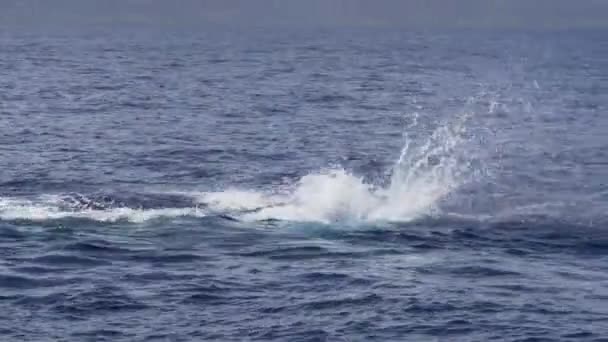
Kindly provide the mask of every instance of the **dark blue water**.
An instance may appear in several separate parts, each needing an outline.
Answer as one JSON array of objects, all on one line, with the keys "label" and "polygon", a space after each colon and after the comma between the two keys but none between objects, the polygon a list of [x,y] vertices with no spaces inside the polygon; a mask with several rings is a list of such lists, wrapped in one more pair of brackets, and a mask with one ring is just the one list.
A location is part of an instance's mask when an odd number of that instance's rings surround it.
[{"label": "dark blue water", "polygon": [[606,341],[608,326],[608,38],[607,32],[491,32],[421,33],[382,30],[290,31],[251,30],[190,33],[131,32],[48,34],[6,33],[0,38],[0,337],[8,341],[575,341]]}]

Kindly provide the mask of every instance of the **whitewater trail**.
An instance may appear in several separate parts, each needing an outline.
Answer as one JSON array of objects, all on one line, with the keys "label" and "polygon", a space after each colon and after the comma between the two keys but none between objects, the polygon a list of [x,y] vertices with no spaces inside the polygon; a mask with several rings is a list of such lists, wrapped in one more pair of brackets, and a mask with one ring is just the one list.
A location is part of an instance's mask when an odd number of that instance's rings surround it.
[{"label": "whitewater trail", "polygon": [[62,196],[51,196],[47,195],[32,199],[6,198],[0,198],[0,219],[10,221],[42,221],[66,219],[82,219],[103,222],[114,222],[123,221],[135,223],[141,223],[150,220],[163,218],[188,217],[202,217],[206,216],[204,212],[197,207],[187,208],[152,208],[146,209],[142,208],[116,207],[102,208],[90,205],[85,206],[79,205],[74,205]]}]

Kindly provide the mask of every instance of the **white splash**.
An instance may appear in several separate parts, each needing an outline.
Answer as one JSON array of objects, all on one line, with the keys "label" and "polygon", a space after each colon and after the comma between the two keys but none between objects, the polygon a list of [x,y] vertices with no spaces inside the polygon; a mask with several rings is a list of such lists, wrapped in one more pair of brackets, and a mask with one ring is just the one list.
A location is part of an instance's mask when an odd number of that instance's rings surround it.
[{"label": "white splash", "polygon": [[416,143],[408,135],[408,130],[414,130],[418,124],[418,115],[414,116],[405,134],[405,143],[398,160],[392,169],[392,175],[388,186],[382,187],[367,183],[361,178],[342,169],[333,169],[307,175],[303,177],[293,186],[291,191],[276,193],[267,193],[232,189],[225,191],[199,194],[197,200],[215,210],[224,211],[245,211],[234,214],[242,220],[255,221],[272,219],[294,221],[312,221],[328,223],[338,221],[409,221],[433,211],[439,201],[474,175],[469,162],[470,156],[464,146],[467,141],[466,134],[466,124],[471,115],[464,113],[449,125],[440,125],[421,143]]},{"label": "white splash", "polygon": [[243,214],[243,220],[260,220],[273,219],[295,221],[312,221],[329,222],[339,220],[364,220],[373,208],[379,205],[382,199],[376,196],[372,185],[364,183],[362,179],[352,175],[343,170],[330,170],[326,172],[304,176],[298,183],[296,188],[291,194],[274,196],[270,200],[281,204],[265,207],[256,212]]},{"label": "white splash", "polygon": [[110,222],[125,221],[135,223],[142,223],[149,220],[164,218],[170,218],[186,216],[197,217],[202,217],[206,215],[199,208],[172,208],[142,209],[123,207],[119,207],[103,209],[91,209],[74,207],[70,208],[66,208],[65,204],[59,196],[44,196],[34,200],[10,198],[0,198],[0,220],[12,220],[43,221],[63,219],[68,218],[85,219],[102,222]]}]

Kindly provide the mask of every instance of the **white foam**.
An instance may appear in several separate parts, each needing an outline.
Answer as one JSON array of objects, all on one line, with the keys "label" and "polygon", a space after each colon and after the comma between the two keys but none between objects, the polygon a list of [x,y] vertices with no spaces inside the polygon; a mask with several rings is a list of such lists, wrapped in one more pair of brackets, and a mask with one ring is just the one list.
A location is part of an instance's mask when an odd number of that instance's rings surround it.
[{"label": "white foam", "polygon": [[195,199],[198,203],[203,203],[213,210],[227,211],[237,210],[244,211],[255,210],[264,207],[275,205],[282,202],[278,196],[270,196],[261,192],[258,192],[250,190],[242,190],[230,188],[224,191],[217,192],[191,193],[189,195],[194,195]]},{"label": "white foam", "polygon": [[150,220],[162,218],[170,218],[186,216],[197,217],[202,217],[206,214],[197,208],[172,208],[142,209],[122,207],[103,209],[67,209],[62,207],[58,201],[52,201],[47,197],[46,199],[32,200],[9,198],[0,198],[0,219],[5,220],[16,220],[39,221],[55,220],[69,218],[85,219],[102,222],[111,222],[124,221],[136,223],[141,223]]}]

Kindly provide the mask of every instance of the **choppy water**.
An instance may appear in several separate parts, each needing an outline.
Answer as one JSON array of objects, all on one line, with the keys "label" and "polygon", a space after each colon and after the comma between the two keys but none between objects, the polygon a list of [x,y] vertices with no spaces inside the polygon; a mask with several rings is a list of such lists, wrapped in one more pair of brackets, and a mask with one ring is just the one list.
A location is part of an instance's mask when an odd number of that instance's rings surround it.
[{"label": "choppy water", "polygon": [[0,332],[5,340],[36,341],[244,341],[489,341],[605,341],[608,334],[608,137],[608,41],[606,32],[497,32],[419,33],[392,31],[257,31],[186,34],[135,33],[5,34],[0,38]]}]

